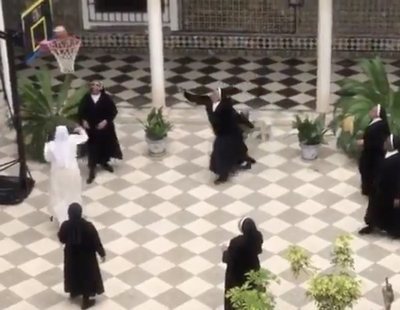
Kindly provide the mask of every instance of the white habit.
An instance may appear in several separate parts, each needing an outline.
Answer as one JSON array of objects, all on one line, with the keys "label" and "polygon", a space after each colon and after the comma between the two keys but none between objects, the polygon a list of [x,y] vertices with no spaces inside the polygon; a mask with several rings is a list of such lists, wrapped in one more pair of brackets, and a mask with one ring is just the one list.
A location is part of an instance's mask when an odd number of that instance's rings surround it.
[{"label": "white habit", "polygon": [[56,129],[55,138],[53,141],[46,143],[44,151],[44,158],[51,164],[50,181],[50,189],[49,210],[51,215],[56,219],[60,225],[69,218],[67,212],[70,204],[74,202],[82,204],[82,182],[79,168],[77,160],[77,145],[84,143],[89,139],[84,129],[80,129],[79,134],[69,134],[68,129],[64,126],[58,126]]}]

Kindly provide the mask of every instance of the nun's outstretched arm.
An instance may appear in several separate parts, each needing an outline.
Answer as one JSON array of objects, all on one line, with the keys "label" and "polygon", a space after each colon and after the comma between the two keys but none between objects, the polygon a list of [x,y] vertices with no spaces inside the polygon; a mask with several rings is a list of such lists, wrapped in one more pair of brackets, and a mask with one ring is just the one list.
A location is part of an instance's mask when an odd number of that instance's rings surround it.
[{"label": "nun's outstretched arm", "polygon": [[186,91],[184,91],[183,94],[184,96],[188,101],[197,105],[201,105],[206,106],[212,104],[212,101],[210,97],[206,95],[198,95],[192,94]]}]

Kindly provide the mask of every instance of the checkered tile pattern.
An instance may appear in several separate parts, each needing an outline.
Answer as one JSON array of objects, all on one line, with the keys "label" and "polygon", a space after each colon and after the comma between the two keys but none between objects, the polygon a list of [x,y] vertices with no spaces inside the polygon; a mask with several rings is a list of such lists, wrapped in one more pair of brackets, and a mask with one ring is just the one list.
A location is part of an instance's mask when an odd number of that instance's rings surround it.
[{"label": "checkered tile pattern", "polygon": [[[282,283],[272,286],[278,301],[277,309],[315,309],[304,296],[305,279],[296,282],[290,274],[288,262],[284,258],[287,247],[292,244],[301,245],[313,253],[314,262],[321,268],[327,267],[331,241],[342,232],[354,233],[361,227],[366,201],[359,195],[359,181],[354,163],[333,148],[333,141],[322,148],[320,159],[311,163],[303,162],[299,156],[298,143],[289,128],[274,126],[272,140],[261,144],[249,140],[250,152],[258,161],[252,170],[241,173],[226,184],[216,187],[207,168],[212,139],[212,134],[206,122],[189,121],[187,112],[180,112],[182,117],[170,135],[168,156],[158,159],[148,158],[142,131],[138,124],[123,124],[120,118],[118,127],[119,137],[124,148],[125,160],[117,164],[115,173],[100,172],[95,183],[84,188],[84,214],[95,223],[108,254],[107,260],[101,267],[105,282],[106,293],[98,299],[98,309],[175,310],[222,310],[224,266],[221,262],[221,245],[237,234],[237,220],[244,215],[252,216],[256,220],[265,240],[261,257],[262,264],[280,277]],[[20,206],[0,208],[0,309],[58,310],[79,308],[77,304],[72,305],[63,291],[62,276],[62,249],[56,238],[57,225],[49,222],[47,212],[48,166],[32,163],[30,166],[37,184],[32,195]],[[400,293],[399,259],[398,243],[381,236],[359,238],[355,233],[356,269],[363,282],[363,297],[355,310],[382,309],[380,286],[386,276],[390,277],[396,292]],[[0,159],[15,158],[12,133],[1,138]],[[82,165],[82,175],[86,176],[86,168]],[[400,308],[399,301],[392,308]]]},{"label": "checkered tile pattern", "polygon": [[[240,104],[248,105],[253,108],[271,110],[315,110],[316,82],[316,59],[289,59],[274,57],[270,58],[249,56],[244,57],[224,56],[171,56],[165,58],[166,100],[168,106],[183,107],[188,107],[177,88],[182,88],[196,92],[203,93],[219,86],[229,85],[238,87],[242,92],[232,97]],[[86,81],[97,79],[103,80],[109,92],[115,96],[115,101],[123,106],[147,107],[151,104],[150,73],[148,56],[131,55],[85,54],[83,52],[77,57],[74,87],[80,85]],[[348,60],[334,60],[332,72],[332,90],[331,103],[337,99],[335,92],[339,89],[335,82],[349,76],[361,79],[360,69],[354,61]],[[58,81],[61,77],[53,56],[35,60],[34,66],[49,65]],[[400,62],[387,60],[390,80],[399,85]],[[31,77],[36,70],[21,63],[18,66],[21,75]]]}]

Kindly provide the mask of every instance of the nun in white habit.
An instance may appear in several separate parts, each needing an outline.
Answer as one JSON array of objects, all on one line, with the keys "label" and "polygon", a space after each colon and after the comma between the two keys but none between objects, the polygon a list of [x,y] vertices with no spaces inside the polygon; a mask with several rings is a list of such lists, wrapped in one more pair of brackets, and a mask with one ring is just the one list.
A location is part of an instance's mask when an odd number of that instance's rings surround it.
[{"label": "nun in white habit", "polygon": [[82,199],[82,185],[81,176],[77,160],[77,145],[85,143],[89,138],[83,128],[78,128],[74,131],[78,134],[69,134],[68,130],[66,126],[57,126],[54,140],[45,144],[44,155],[46,160],[51,164],[50,183],[50,190],[49,209],[51,221],[55,217],[60,225],[68,219],[68,208],[71,203],[81,203]]}]

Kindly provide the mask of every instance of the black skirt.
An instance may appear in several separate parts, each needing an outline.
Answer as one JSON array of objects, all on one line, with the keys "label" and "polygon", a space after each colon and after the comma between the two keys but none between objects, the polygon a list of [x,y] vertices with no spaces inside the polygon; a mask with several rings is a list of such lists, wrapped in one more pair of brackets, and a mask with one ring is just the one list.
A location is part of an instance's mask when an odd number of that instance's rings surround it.
[{"label": "black skirt", "polygon": [[244,142],[242,134],[236,134],[234,135],[223,135],[217,136],[215,140],[213,145],[213,149],[210,160],[210,170],[219,176],[228,177],[232,173],[234,173],[242,161],[244,161],[246,158],[248,150]]}]

